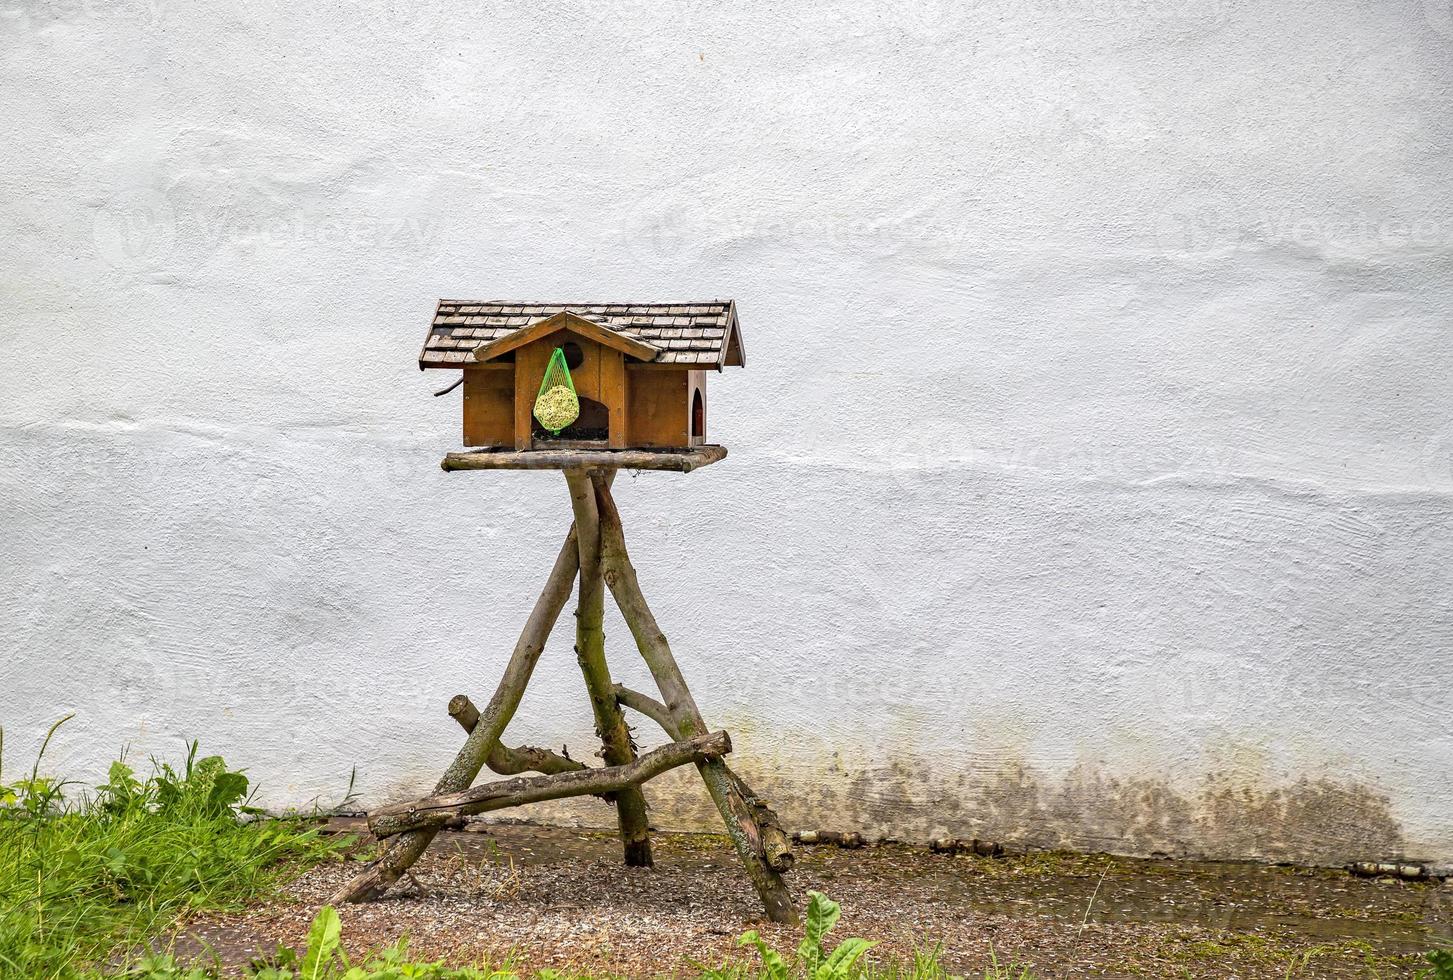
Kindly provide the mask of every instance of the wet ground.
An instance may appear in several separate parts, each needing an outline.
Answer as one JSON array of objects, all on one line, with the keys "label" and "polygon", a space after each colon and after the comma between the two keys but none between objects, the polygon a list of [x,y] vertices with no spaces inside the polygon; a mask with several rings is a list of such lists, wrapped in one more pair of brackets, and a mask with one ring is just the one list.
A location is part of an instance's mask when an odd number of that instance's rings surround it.
[{"label": "wet ground", "polygon": [[[872,955],[887,961],[938,945],[950,971],[979,975],[992,959],[1032,967],[1036,977],[1332,978],[1413,976],[1428,949],[1453,945],[1453,884],[1355,878],[1345,872],[1238,864],[1136,860],[1094,855],[1038,853],[997,858],[932,853],[924,848],[893,844],[852,849],[798,845],[798,866],[787,878],[800,903],[811,888],[841,901],[844,916],[833,936],[859,935],[879,942]],[[625,976],[692,975],[691,962],[713,965],[742,955],[733,942],[747,928],[758,928],[781,949],[791,949],[800,937],[791,930],[761,923],[754,895],[725,839],[708,835],[660,835],[655,870],[622,867],[617,842],[605,833],[518,825],[473,825],[470,832],[443,833],[415,870],[383,903],[342,908],[345,944],[354,952],[407,936],[418,955],[461,962],[514,960],[521,968],[551,967]],[[317,907],[360,866],[352,863],[315,868],[292,886],[285,898],[238,916],[195,921],[184,948],[213,948],[225,963],[238,964],[281,943],[299,944]]]}]

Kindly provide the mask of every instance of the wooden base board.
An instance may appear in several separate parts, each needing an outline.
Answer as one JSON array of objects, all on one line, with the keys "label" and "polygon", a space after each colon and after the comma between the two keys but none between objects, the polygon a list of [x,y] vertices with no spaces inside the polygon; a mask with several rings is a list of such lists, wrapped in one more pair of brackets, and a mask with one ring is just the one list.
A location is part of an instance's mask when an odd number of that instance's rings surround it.
[{"label": "wooden base board", "polygon": [[529,470],[552,469],[620,469],[688,472],[721,460],[728,454],[726,448],[718,445],[704,445],[683,449],[550,449],[538,450],[482,449],[447,454],[440,466],[446,471],[525,469]]}]

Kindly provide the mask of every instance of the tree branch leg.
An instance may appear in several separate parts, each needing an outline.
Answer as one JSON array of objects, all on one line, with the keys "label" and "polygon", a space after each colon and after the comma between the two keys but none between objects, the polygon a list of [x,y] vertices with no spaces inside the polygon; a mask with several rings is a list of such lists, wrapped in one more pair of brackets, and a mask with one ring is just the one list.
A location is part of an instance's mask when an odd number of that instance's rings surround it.
[{"label": "tree branch leg", "polygon": [[[593,479],[603,577],[624,617],[665,701],[665,706],[681,737],[696,737],[707,733],[707,728],[670,649],[642,593],[626,549],[621,521],[606,478],[597,474]],[[698,768],[771,921],[795,924],[799,919],[781,875],[769,865],[762,833],[740,785],[720,759],[698,762]]]},{"label": "tree branch leg", "polygon": [[[604,606],[604,584],[602,579],[599,522],[593,480],[583,470],[566,470],[565,475],[569,488],[576,521],[580,571],[576,639],[576,654],[592,705],[597,733],[602,740],[604,762],[609,766],[627,765],[636,759],[635,749],[623,713],[616,701],[604,650],[603,616]],[[614,795],[626,865],[650,867],[653,863],[645,801],[639,785],[627,785]],[[602,484],[608,486],[608,478],[602,477]]]},{"label": "tree branch leg", "polygon": [[[760,831],[764,856],[770,868],[780,873],[787,873],[796,864],[790,836],[784,829],[778,816],[766,799],[761,797],[734,771],[727,767],[728,777],[751,809]],[[618,703],[623,707],[639,712],[658,724],[673,740],[680,740],[679,731],[666,706],[647,695],[616,684],[614,689]]]},{"label": "tree branch leg", "polygon": [[[494,694],[462,748],[436,785],[435,793],[459,792],[470,787],[515,711],[555,622],[568,599],[578,570],[579,556],[576,530],[572,527],[511,655],[510,660]],[[402,834],[392,840],[367,869],[330,899],[332,905],[378,899],[425,851],[438,830],[426,829]]]}]

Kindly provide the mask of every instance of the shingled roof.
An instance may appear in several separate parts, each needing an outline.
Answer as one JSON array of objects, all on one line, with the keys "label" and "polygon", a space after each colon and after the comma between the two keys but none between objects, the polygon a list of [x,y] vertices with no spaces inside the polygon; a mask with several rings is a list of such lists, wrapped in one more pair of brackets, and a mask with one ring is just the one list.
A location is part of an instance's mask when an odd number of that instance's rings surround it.
[{"label": "shingled roof", "polygon": [[734,301],[640,304],[566,304],[440,300],[419,360],[420,368],[462,368],[471,364],[474,348],[497,340],[552,315],[567,311],[659,349],[651,363],[665,367],[712,369],[745,364]]}]

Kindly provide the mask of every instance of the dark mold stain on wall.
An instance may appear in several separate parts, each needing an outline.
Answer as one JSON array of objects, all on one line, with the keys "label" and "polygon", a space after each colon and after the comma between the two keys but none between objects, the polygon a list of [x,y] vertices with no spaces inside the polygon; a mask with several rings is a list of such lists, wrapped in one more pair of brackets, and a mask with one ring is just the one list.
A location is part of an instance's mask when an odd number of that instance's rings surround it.
[{"label": "dark mold stain on wall", "polygon": [[[1055,781],[1018,766],[994,772],[939,775],[922,759],[899,759],[885,765],[849,771],[835,762],[817,772],[739,760],[743,777],[771,801],[791,829],[857,830],[868,836],[920,841],[946,836],[985,838],[1023,847],[1201,859],[1255,860],[1329,866],[1372,858],[1393,857],[1446,863],[1447,855],[1406,855],[1404,835],[1385,798],[1359,783],[1305,778],[1283,785],[1262,785],[1239,774],[1214,772],[1202,777],[1200,790],[1187,794],[1161,778],[1116,776],[1082,765]],[[694,773],[681,771],[654,781],[645,788],[653,825],[674,830],[718,830],[720,821]],[[606,826],[609,815],[598,805],[580,802],[536,808],[530,815],[538,819]]]}]

